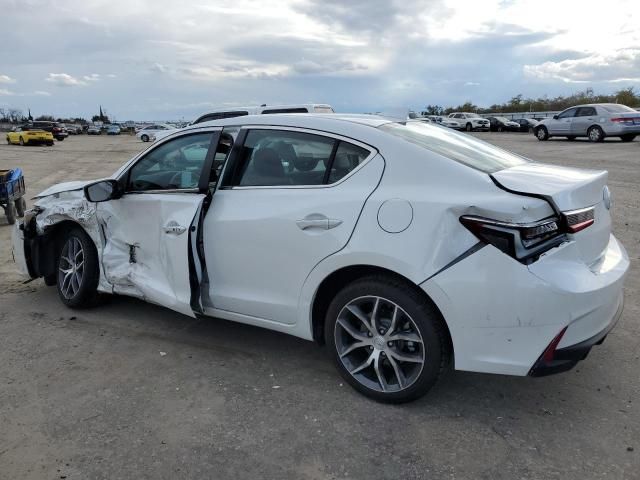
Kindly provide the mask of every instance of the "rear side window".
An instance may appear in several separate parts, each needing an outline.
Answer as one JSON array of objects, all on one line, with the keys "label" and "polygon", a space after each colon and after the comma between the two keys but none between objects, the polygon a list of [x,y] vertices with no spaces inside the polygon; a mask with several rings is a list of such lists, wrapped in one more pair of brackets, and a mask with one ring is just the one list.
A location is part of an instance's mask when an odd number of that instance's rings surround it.
[{"label": "rear side window", "polygon": [[248,132],[242,148],[235,179],[231,179],[231,186],[312,186],[335,183],[350,173],[370,155],[369,150],[340,140],[319,135],[293,131],[255,129]]},{"label": "rear side window", "polygon": [[384,124],[377,128],[440,155],[486,173],[493,173],[508,168],[528,163],[528,161],[521,157],[465,134],[420,122],[407,122],[406,124],[394,123]]},{"label": "rear side window", "polygon": [[580,108],[579,108],[577,113],[576,115],[577,117],[594,116],[596,115],[596,111],[594,107],[582,107]]},{"label": "rear side window", "polygon": [[619,104],[607,104],[603,105],[599,105],[607,111],[611,113],[637,113],[637,111],[625,105]]},{"label": "rear side window", "polygon": [[202,123],[203,122],[222,119],[228,118],[232,118],[249,115],[247,111],[228,111],[224,112],[217,112],[204,115],[196,120],[194,124]]}]

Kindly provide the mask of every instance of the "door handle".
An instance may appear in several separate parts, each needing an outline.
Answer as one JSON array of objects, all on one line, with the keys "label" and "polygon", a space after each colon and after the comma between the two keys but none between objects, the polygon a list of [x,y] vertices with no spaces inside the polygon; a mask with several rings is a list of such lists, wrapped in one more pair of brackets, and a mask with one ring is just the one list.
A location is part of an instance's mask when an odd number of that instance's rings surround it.
[{"label": "door handle", "polygon": [[312,214],[302,219],[296,221],[297,226],[302,230],[312,229],[310,228],[328,230],[334,228],[338,226],[342,223],[342,220],[335,219],[331,219],[323,215]]},{"label": "door handle", "polygon": [[166,225],[165,225],[163,229],[165,233],[170,234],[180,235],[186,231],[186,227],[179,225],[174,222],[172,222]]}]

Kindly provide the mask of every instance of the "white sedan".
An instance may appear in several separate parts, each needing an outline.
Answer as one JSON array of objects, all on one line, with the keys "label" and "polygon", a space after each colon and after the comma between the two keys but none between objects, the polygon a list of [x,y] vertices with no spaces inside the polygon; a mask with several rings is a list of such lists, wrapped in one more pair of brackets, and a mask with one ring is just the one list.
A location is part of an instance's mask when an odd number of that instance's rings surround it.
[{"label": "white sedan", "polygon": [[157,133],[175,130],[173,126],[166,124],[153,124],[143,127],[136,132],[136,137],[142,141],[145,142],[153,141]]},{"label": "white sedan", "polygon": [[326,345],[340,373],[357,390],[379,401],[398,402],[413,400],[428,391],[450,364],[459,370],[537,376],[568,370],[604,339],[623,312],[623,283],[629,264],[626,251],[611,233],[610,198],[606,173],[538,164],[458,132],[416,121],[394,122],[377,116],[300,114],[238,117],[198,124],[161,139],[104,180],[58,184],[39,194],[35,204],[13,236],[15,261],[30,278],[44,277],[46,285],[56,285],[61,300],[71,308],[92,306],[101,294],[131,295],[190,316],[218,317],[280,331]]}]

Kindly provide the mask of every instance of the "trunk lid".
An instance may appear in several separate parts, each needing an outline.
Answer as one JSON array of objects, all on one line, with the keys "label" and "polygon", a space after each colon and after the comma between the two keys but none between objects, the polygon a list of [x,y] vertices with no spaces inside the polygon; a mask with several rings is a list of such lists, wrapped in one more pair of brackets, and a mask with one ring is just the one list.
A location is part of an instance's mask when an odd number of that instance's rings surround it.
[{"label": "trunk lid", "polygon": [[530,163],[499,171],[492,174],[493,179],[503,188],[512,192],[527,195],[542,196],[552,201],[562,214],[570,227],[578,225],[593,219],[593,223],[575,233],[569,233],[570,238],[576,242],[583,261],[590,265],[597,261],[605,250],[608,244],[611,231],[611,220],[609,208],[605,203],[605,198],[608,194],[606,187],[608,176],[607,171],[586,170],[567,167]]}]

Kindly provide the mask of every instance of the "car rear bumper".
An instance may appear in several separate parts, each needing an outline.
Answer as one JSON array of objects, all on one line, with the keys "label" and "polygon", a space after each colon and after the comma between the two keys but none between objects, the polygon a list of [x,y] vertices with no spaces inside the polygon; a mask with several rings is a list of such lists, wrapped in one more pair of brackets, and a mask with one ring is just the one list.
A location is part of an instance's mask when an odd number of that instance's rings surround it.
[{"label": "car rear bumper", "polygon": [[612,136],[632,134],[640,134],[640,124],[630,125],[618,124],[614,124],[612,121],[611,124],[604,129],[606,135]]},{"label": "car rear bumper", "polygon": [[[420,285],[438,306],[451,332],[455,356],[455,367],[459,370],[518,375],[542,375],[571,368],[578,361],[613,328],[622,311],[623,284],[629,265],[628,255],[612,234],[609,243],[597,265],[587,265],[580,259],[580,251],[573,240],[551,250],[531,265],[523,265],[490,245],[484,247]],[[546,358],[557,368],[543,368],[539,360],[562,331],[562,336]]]}]

